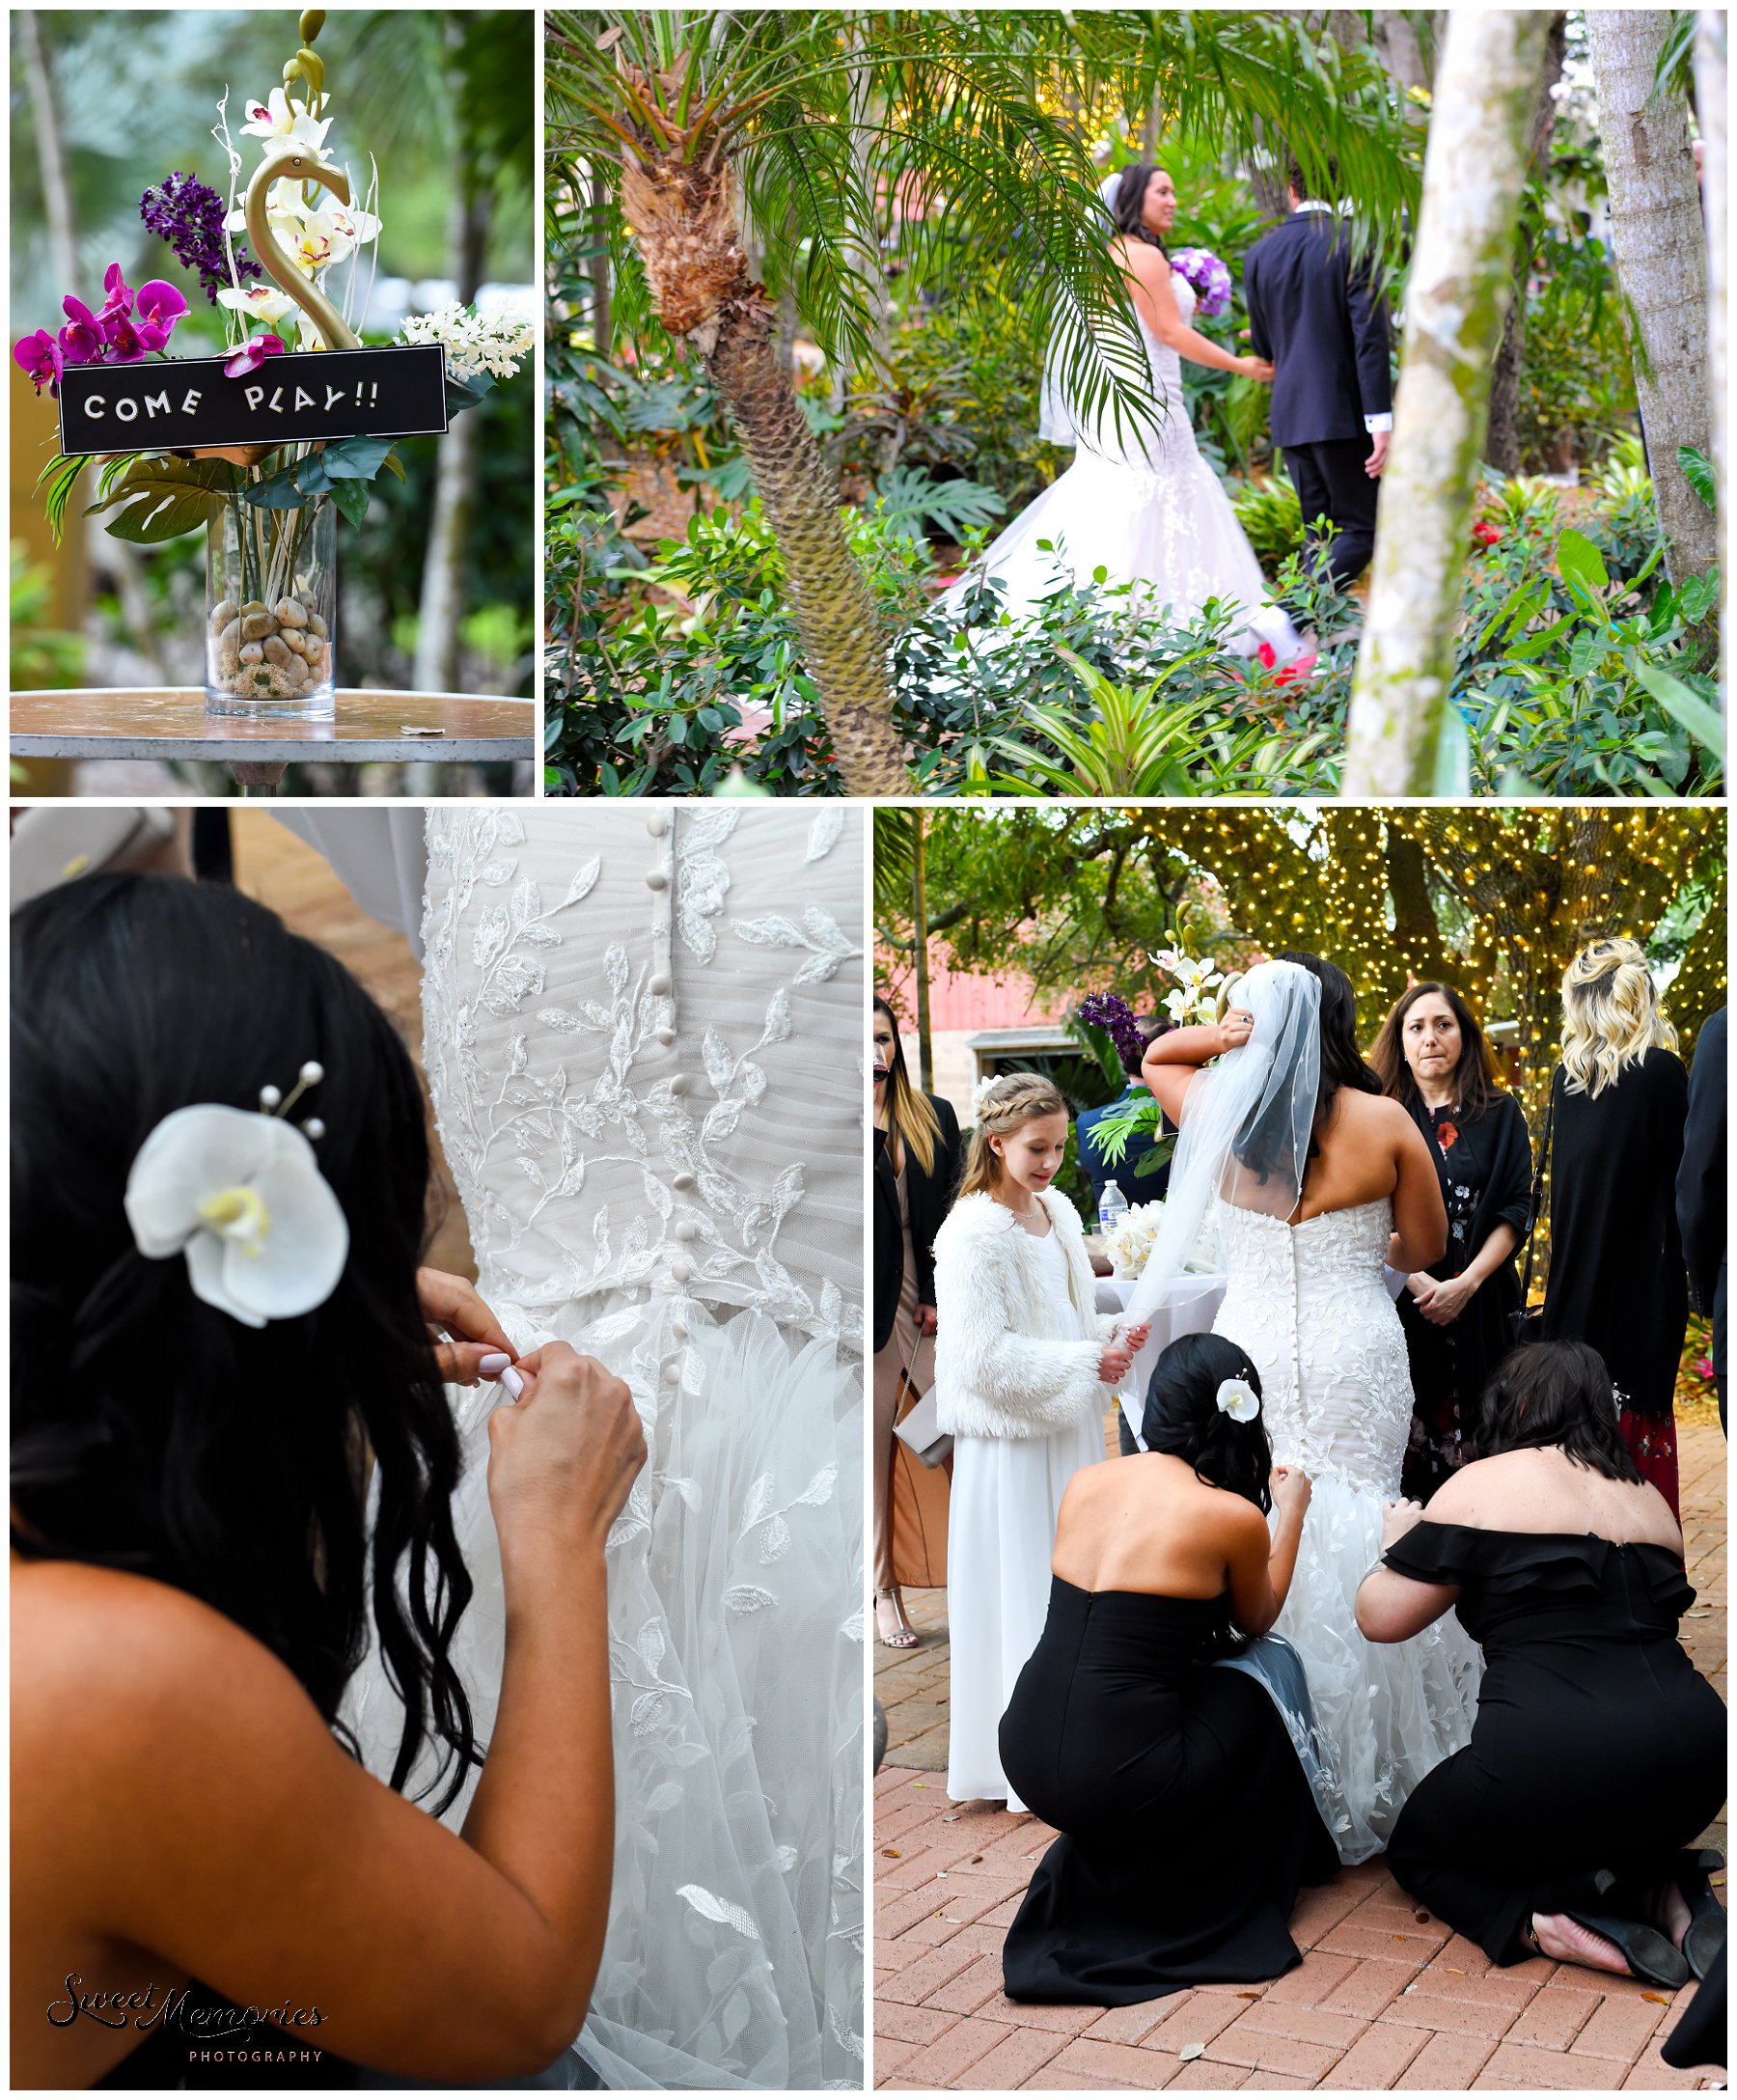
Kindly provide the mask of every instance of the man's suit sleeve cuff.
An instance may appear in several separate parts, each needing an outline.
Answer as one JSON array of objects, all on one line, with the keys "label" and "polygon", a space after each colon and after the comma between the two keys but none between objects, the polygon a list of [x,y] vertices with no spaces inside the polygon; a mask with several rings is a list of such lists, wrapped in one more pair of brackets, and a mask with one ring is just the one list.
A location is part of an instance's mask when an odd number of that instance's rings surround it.
[{"label": "man's suit sleeve cuff", "polygon": [[1392,430],[1393,423],[1392,412],[1365,415],[1364,420],[1366,432],[1371,435]]}]

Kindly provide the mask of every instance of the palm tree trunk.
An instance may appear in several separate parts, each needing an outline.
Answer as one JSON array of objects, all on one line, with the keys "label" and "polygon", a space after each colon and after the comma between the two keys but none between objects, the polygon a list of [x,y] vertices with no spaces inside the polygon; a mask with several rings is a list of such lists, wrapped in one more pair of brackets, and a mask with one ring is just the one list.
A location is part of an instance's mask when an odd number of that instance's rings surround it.
[{"label": "palm tree trunk", "polygon": [[851,794],[906,793],[910,784],[899,738],[893,728],[886,636],[844,534],[837,475],[806,425],[780,347],[777,313],[759,287],[754,286],[718,312],[715,343],[706,356],[709,375],[731,408],[761,502],[786,562],[788,597],[810,672],[816,683],[840,767]]},{"label": "palm tree trunk", "polygon": [[[1515,287],[1493,373],[1489,426],[1484,451],[1487,462],[1503,475],[1517,475],[1522,465],[1518,423],[1519,386],[1524,352],[1527,289],[1535,244],[1529,233],[1523,236],[1514,270]],[[1566,53],[1566,14],[1558,12],[1554,18],[1538,89],[1529,165],[1539,170],[1553,130],[1557,105],[1552,93],[1561,78]]]},{"label": "palm tree trunk", "polygon": [[590,253],[587,266],[591,289],[591,320],[593,339],[598,357],[608,360],[612,347],[612,294],[607,232],[610,192],[603,164],[596,162],[589,170],[585,190],[579,202]]},{"label": "palm tree trunk", "polygon": [[1689,485],[1677,459],[1679,446],[1708,450],[1711,434],[1706,248],[1685,101],[1674,93],[1653,94],[1657,61],[1671,19],[1666,11],[1591,9],[1586,17],[1610,201],[1613,249],[1630,329],[1638,397],[1666,554],[1665,566],[1673,583],[1712,567],[1719,556],[1717,521]]},{"label": "palm tree trunk", "polygon": [[1455,638],[1471,514],[1486,429],[1492,364],[1512,292],[1513,241],[1551,15],[1541,11],[1465,11],[1451,15],[1439,71],[1426,157],[1418,240],[1409,277],[1406,329],[1368,611],[1351,705],[1343,792],[1348,798],[1387,797],[1428,792],[1455,660]]}]

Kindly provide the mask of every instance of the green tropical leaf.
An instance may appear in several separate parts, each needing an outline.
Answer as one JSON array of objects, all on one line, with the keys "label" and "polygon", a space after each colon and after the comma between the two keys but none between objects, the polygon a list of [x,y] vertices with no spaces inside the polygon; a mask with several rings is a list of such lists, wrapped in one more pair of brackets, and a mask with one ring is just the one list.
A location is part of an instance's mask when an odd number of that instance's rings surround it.
[{"label": "green tropical leaf", "polygon": [[1558,543],[1558,565],[1565,582],[1579,585],[1589,594],[1608,587],[1610,578],[1603,558],[1595,544],[1585,535],[1569,528],[1561,534]]},{"label": "green tropical leaf", "polygon": [[1636,664],[1634,676],[1682,728],[1723,764],[1724,749],[1724,725],[1719,711],[1679,680],[1651,665]]},{"label": "green tropical leaf", "polygon": [[57,454],[52,456],[38,477],[35,490],[43,497],[45,512],[54,541],[59,544],[64,537],[66,511],[73,489],[89,462],[86,456],[68,458]]},{"label": "green tropical leaf", "polygon": [[326,446],[317,456],[325,475],[333,482],[347,479],[370,481],[378,473],[392,452],[396,439],[359,434]]},{"label": "green tropical leaf", "polygon": [[1678,447],[1678,462],[1693,490],[1710,511],[1718,511],[1717,485],[1711,460],[1705,452],[1693,446]]},{"label": "green tropical leaf", "polygon": [[117,513],[105,521],[105,529],[119,539],[142,544],[157,543],[207,526],[219,514],[239,484],[240,470],[225,461],[212,459],[184,461],[157,456],[142,456],[130,461],[126,468],[86,511],[87,516],[118,503]]},{"label": "green tropical leaf", "polygon": [[345,519],[354,527],[360,527],[366,515],[371,501],[372,489],[368,481],[352,477],[347,477],[332,484],[332,500]]}]

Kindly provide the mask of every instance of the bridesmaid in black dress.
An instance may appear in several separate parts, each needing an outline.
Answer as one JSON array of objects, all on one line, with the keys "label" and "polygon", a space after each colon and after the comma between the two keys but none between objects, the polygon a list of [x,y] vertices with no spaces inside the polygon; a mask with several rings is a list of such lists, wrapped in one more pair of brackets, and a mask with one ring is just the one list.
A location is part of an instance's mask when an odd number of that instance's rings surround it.
[{"label": "bridesmaid in black dress", "polygon": [[[1067,1488],[1059,1520],[1048,1621],[1001,1724],[1000,1755],[1010,1783],[1039,1816],[1063,1832],[1039,1865],[1004,1946],[1005,1989],[1015,2001],[1120,2005],[1161,1997],[1195,1984],[1272,1979],[1301,1960],[1287,1926],[1300,1884],[1329,1878],[1338,1860],[1273,1692],[1240,1668],[1211,1668],[1273,1625],[1289,1588],[1310,1486],[1298,1469],[1273,1469],[1255,1368],[1227,1338],[1197,1334],[1171,1343],[1154,1368],[1142,1429],[1146,1451],[1084,1469]],[[1299,1668],[1288,1686],[1295,1724],[1306,1738],[1312,1725]],[[1254,1643],[1284,1667],[1296,1659],[1284,1643]]]},{"label": "bridesmaid in black dress", "polygon": [[1425,1502],[1474,1451],[1474,1431],[1479,1398],[1494,1368],[1511,1346],[1521,1289],[1513,1258],[1524,1233],[1530,1193],[1531,1156],[1526,1121],[1518,1102],[1498,1086],[1490,1053],[1476,1016],[1459,994],[1446,983],[1427,981],[1411,986],[1392,1009],[1369,1055],[1386,1093],[1407,1109],[1426,1142],[1437,1169],[1448,1220],[1448,1245],[1441,1259],[1410,1277],[1396,1303],[1406,1340],[1415,1404],[1401,1481],[1404,1496]]},{"label": "bridesmaid in black dress", "polygon": [[1678,1644],[1677,1625],[1696,1595],[1685,1579],[1681,1533],[1661,1495],[1642,1480],[1618,1429],[1608,1368],[1584,1343],[1543,1342],[1513,1351],[1489,1387],[1478,1431],[1484,1457],[1463,1468],[1422,1513],[1400,1505],[1383,1560],[1359,1591],[1358,1625],[1372,1642],[1408,1640],[1450,1608],[1484,1647],[1486,1666],[1471,1744],[1425,1777],[1399,1813],[1386,1860],[1402,1887],[1503,1966],[1537,1953],[1673,1987],[1705,1974],[1724,1940],[1724,1915],[1706,1879],[1720,1855],[1689,1849],[1719,1811],[1725,1792],[1725,1706]]}]

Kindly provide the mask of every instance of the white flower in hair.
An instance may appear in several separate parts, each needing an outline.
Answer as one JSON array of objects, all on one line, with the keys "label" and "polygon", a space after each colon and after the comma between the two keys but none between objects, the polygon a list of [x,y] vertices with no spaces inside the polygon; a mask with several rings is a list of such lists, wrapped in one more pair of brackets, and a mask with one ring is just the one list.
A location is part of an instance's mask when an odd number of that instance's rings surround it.
[{"label": "white flower in hair", "polygon": [[987,1075],[977,1082],[973,1089],[972,1099],[974,1118],[980,1120],[986,1104],[997,1083],[998,1075]]},{"label": "white flower in hair", "polygon": [[342,1206],[322,1174],[308,1135],[279,1116],[203,1103],[174,1111],[152,1132],[132,1164],[124,1202],[140,1253],[156,1259],[183,1252],[196,1297],[254,1328],[310,1312],[332,1296],[347,1257],[348,1230]]},{"label": "white flower in hair", "polygon": [[1247,1423],[1255,1420],[1260,1412],[1259,1399],[1251,1385],[1243,1378],[1232,1378],[1222,1381],[1217,1390],[1216,1402],[1219,1411],[1227,1414],[1239,1423]]}]

